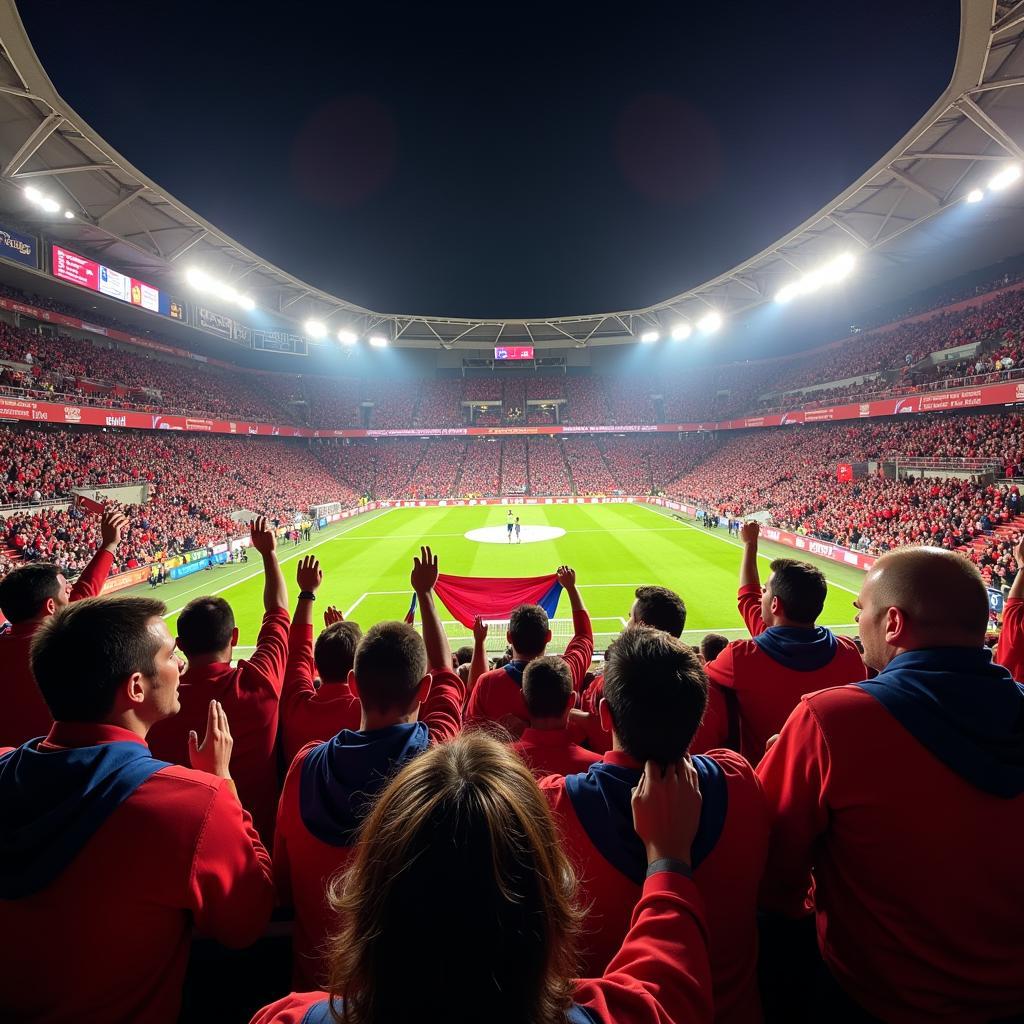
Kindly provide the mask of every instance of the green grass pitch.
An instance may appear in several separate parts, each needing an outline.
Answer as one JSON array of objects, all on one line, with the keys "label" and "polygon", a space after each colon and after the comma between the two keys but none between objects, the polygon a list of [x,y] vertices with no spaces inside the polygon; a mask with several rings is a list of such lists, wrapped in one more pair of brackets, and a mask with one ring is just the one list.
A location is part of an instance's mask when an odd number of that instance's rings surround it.
[{"label": "green grass pitch", "polygon": [[[716,631],[733,638],[747,635],[735,605],[741,546],[723,530],[705,531],[691,522],[643,505],[610,504],[602,505],[513,505],[525,528],[548,526],[566,531],[555,539],[516,544],[479,542],[465,538],[467,531],[495,526],[503,537],[508,506],[398,509],[378,511],[333,525],[298,546],[280,542],[278,551],[293,603],[296,595],[295,574],[297,559],[308,551],[317,554],[325,577],[318,598],[318,613],[332,603],[365,628],[378,621],[404,618],[410,601],[409,571],[421,544],[432,545],[443,573],[479,576],[528,576],[553,572],[560,563],[572,565],[594,625],[596,647],[599,652],[622,628],[638,584],[659,584],[673,588],[683,596],[688,610],[686,639],[696,643],[705,632]],[[168,623],[172,630],[177,613],[193,597],[217,592],[232,604],[240,630],[239,656],[246,656],[254,644],[262,612],[262,576],[258,554],[246,564],[202,572],[159,588],[157,595],[168,605]],[[821,622],[843,633],[855,634],[853,600],[863,573],[837,563],[810,558],[824,570],[831,586]],[[570,615],[564,594],[555,619],[553,649],[564,648]],[[762,541],[760,565],[764,580],[772,557],[794,557],[794,550]],[[468,641],[469,632],[442,610],[453,645]],[[499,631],[493,630],[488,646],[496,651],[504,646]],[[134,592],[150,593],[145,584]]]}]

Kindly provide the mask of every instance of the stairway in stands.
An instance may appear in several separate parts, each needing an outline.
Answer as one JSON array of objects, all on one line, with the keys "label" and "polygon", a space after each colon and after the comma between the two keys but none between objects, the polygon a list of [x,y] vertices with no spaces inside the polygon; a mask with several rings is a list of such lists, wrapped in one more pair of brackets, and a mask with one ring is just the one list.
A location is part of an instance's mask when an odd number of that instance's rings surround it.
[{"label": "stairway in stands", "polygon": [[[960,546],[959,550],[969,553],[976,561],[987,546],[994,541],[1003,541],[1012,542],[1014,535],[1024,534],[1024,515],[1017,515],[1006,523],[995,527],[992,533],[974,537],[970,543]],[[989,567],[984,567],[981,571],[987,582],[991,574]]]}]

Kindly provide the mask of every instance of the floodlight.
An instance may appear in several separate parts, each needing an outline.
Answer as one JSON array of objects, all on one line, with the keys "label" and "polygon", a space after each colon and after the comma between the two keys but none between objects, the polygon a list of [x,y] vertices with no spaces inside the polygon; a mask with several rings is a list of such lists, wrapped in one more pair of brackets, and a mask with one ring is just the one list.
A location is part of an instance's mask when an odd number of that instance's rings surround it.
[{"label": "floodlight", "polygon": [[966,194],[966,201],[971,204],[979,202],[984,198],[984,191],[980,188],[974,188]]},{"label": "floodlight", "polygon": [[1011,164],[999,171],[989,182],[989,189],[993,191],[1001,191],[1017,181],[1021,177],[1022,173],[1020,164]]},{"label": "floodlight", "polygon": [[47,197],[43,197],[40,201],[40,205],[45,212],[52,213],[57,213],[60,209],[60,204],[51,198]]},{"label": "floodlight", "polygon": [[244,310],[251,311],[255,308],[255,301],[249,296],[239,296],[238,303]]},{"label": "floodlight", "polygon": [[43,197],[39,190],[32,186],[29,186],[24,189],[24,194],[28,200],[36,203],[40,202]]},{"label": "floodlight", "polygon": [[723,321],[721,315],[716,311],[712,310],[698,320],[697,326],[703,333],[708,334],[716,332],[722,325]]},{"label": "floodlight", "polygon": [[65,219],[74,219],[74,213],[69,210],[65,210],[64,215]]},{"label": "floodlight", "polygon": [[785,304],[792,300],[799,292],[799,284],[791,282],[783,286],[775,295],[775,301],[780,304]]},{"label": "floodlight", "polygon": [[660,336],[659,332],[656,330],[648,330],[640,335],[640,342],[647,344],[657,342]]},{"label": "floodlight", "polygon": [[673,327],[671,334],[672,340],[680,341],[685,340],[691,336],[692,328],[689,323],[682,322]]},{"label": "floodlight", "polygon": [[348,329],[342,328],[337,331],[338,342],[346,346],[352,346],[356,344],[358,340],[358,334]]},{"label": "floodlight", "polygon": [[389,343],[387,338],[381,335],[375,335],[368,338],[369,343],[372,347],[379,348],[387,347]]},{"label": "floodlight", "polygon": [[304,325],[304,329],[307,335],[314,339],[319,339],[325,337],[327,332],[326,326],[323,322],[313,319],[308,319]]},{"label": "floodlight", "polygon": [[186,280],[189,285],[199,290],[207,290],[211,285],[211,281],[208,275],[203,271],[197,268],[189,268],[186,273]]},{"label": "floodlight", "polygon": [[821,271],[824,281],[834,283],[842,280],[852,272],[856,264],[856,259],[852,253],[845,252],[824,266]]}]

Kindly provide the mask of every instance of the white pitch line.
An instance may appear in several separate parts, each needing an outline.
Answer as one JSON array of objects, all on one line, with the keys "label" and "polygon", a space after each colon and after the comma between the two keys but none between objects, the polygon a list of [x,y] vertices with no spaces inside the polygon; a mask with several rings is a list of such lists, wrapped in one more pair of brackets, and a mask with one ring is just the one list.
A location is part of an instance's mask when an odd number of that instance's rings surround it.
[{"label": "white pitch line", "polygon": [[[374,514],[367,514],[370,518],[364,519],[354,524],[341,534],[337,534],[322,539],[300,548],[291,554],[278,560],[281,565],[306,554],[313,549],[330,542],[338,540],[371,521],[393,510],[385,509],[379,510]],[[215,596],[253,578],[264,575],[261,567],[250,574],[235,579],[221,587],[210,591],[202,587],[189,590],[175,596],[179,598],[185,593],[191,593],[197,590],[202,590],[210,596]],[[181,612],[185,606],[182,606],[165,614],[164,618],[168,619]]]},{"label": "white pitch line", "polygon": [[[717,535],[716,531],[699,528],[681,520],[681,525],[702,535],[711,536],[716,539],[735,547],[743,548],[742,542],[734,541],[726,537]],[[836,582],[825,575],[830,585],[856,596],[859,592]],[[662,512],[660,509],[644,504],[635,507],[642,507],[653,513],[668,518],[670,514]],[[766,555],[759,551],[758,557],[770,562],[774,560],[773,556]]]},{"label": "white pitch line", "polygon": [[[386,535],[370,535],[351,539],[362,540],[407,540],[412,541],[415,547],[423,543],[423,538],[421,534],[390,534]],[[657,532],[678,532],[688,525],[683,524],[679,526],[658,528],[638,527],[617,528],[612,532],[616,534],[630,532],[640,532],[644,533]],[[567,535],[573,536],[581,534],[606,534],[613,531],[605,529],[590,528],[586,529],[569,531]],[[463,532],[441,533],[431,533],[429,538],[465,538],[465,531]],[[346,539],[346,535],[336,539]],[[385,511],[397,511],[395,509]]]},{"label": "white pitch line", "polygon": [[369,594],[365,592],[343,613],[346,620],[347,620],[355,609]]}]

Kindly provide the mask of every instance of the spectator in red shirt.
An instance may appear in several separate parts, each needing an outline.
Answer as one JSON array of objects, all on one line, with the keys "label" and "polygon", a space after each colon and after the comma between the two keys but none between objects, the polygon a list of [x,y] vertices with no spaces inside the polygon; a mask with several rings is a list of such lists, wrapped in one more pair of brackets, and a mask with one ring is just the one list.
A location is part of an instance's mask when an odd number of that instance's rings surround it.
[{"label": "spectator in red shirt", "polygon": [[1024,536],[1017,543],[1014,549],[1014,557],[1018,570],[1004,604],[1002,623],[994,660],[1008,669],[1015,680],[1024,679],[1024,572],[1020,567],[1024,566]]},{"label": "spectator in red shirt", "polygon": [[584,749],[575,742],[568,726],[570,711],[574,708],[577,696],[569,667],[563,659],[552,656],[544,656],[530,661],[524,670],[522,692],[530,718],[530,725],[513,747],[538,779],[551,775],[568,775],[586,771],[591,764],[601,759],[599,754]]},{"label": "spectator in red shirt", "polygon": [[[554,812],[565,846],[581,880],[582,902],[587,908],[586,933],[581,944],[585,974],[602,972],[626,934],[644,877],[644,851],[630,827],[630,795],[644,773],[644,762],[670,766],[684,755],[703,713],[708,685],[698,658],[689,646],[663,632],[647,627],[627,628],[610,647],[600,716],[613,738],[613,748],[584,775],[546,778],[539,784]],[[693,877],[706,905],[716,1020],[745,1024],[762,1019],[757,983],[757,896],[768,845],[769,820],[764,798],[750,764],[729,750],[691,758],[702,796],[701,820],[693,845]]]},{"label": "spectator in red shirt", "polygon": [[84,600],[64,608],[40,625],[32,649],[32,669],[55,720],[49,734],[0,757],[0,930],[7,938],[0,977],[0,1002],[7,1020],[131,1021],[135,1024],[172,1024],[176,1022],[193,928],[229,946],[244,946],[258,939],[269,919],[273,898],[270,860],[236,795],[228,770],[232,739],[222,707],[210,701],[203,744],[191,743],[191,769],[156,761],[145,743],[152,724],[177,713],[181,662],[164,621],[165,604],[151,599],[119,596]]},{"label": "spectator in red shirt", "polygon": [[423,638],[408,623],[378,623],[363,637],[357,649],[351,684],[361,703],[359,731],[343,730],[326,743],[309,743],[298,753],[288,772],[280,804],[274,850],[274,867],[280,901],[295,907],[294,983],[306,989],[319,985],[324,975],[323,950],[332,921],[325,900],[326,881],[348,862],[359,826],[375,795],[383,789],[398,766],[422,753],[429,745],[453,738],[461,730],[464,684],[451,670],[451,650],[432,595],[438,572],[437,559],[427,547],[414,562],[411,581],[422,614]]},{"label": "spectator in red shirt", "polygon": [[[915,547],[884,556],[866,576],[856,605],[866,662],[879,673],[875,679],[804,695],[758,769],[773,816],[771,847],[761,896],[765,907],[795,918],[805,913],[811,883],[818,942],[826,971],[815,1020],[880,1019],[893,1022],[1018,1020],[1024,1012],[1024,939],[1019,916],[1024,897],[1024,690],[983,646],[988,619],[988,597],[979,571],[959,554]],[[950,879],[961,879],[954,896],[949,891]],[[801,970],[805,989],[814,972]]]},{"label": "spectator in red shirt", "polygon": [[[522,693],[523,671],[530,661],[544,654],[551,637],[547,614],[541,606],[524,604],[514,609],[510,616],[507,638],[513,653],[513,659],[501,668],[483,673],[477,680],[467,707],[467,721],[478,724],[490,721],[499,723],[515,736],[519,736],[529,723],[529,715]],[[574,690],[580,689],[593,654],[593,635],[590,619],[576,585],[576,571],[564,565],[557,570],[557,578],[569,599],[575,633],[562,656],[572,672]]]},{"label": "spectator in red shirt", "polygon": [[621,949],[601,977],[577,981],[574,943],[582,924],[576,904],[573,872],[559,844],[553,820],[528,770],[516,756],[491,737],[476,732],[437,746],[410,761],[383,792],[366,822],[349,871],[332,882],[328,898],[341,930],[329,947],[325,990],[294,993],[259,1011],[251,1024],[329,1024],[338,1019],[380,1022],[420,1020],[472,1024],[485,1020],[580,1024],[700,1024],[711,1020],[711,991],[700,896],[689,876],[690,852],[701,809],[693,771],[685,762],[643,774],[632,803],[632,818],[645,863],[643,886]]},{"label": "spectator in red shirt", "polygon": [[[740,571],[739,607],[752,639],[732,641],[705,669],[711,685],[731,690],[735,696],[739,724],[740,752],[755,765],[763,756],[768,738],[777,733],[803,694],[834,685],[863,680],[867,673],[854,640],[833,634],[830,630],[814,625],[824,606],[828,585],[821,570],[807,563],[781,558],[771,562],[772,574],[762,588],[757,567],[759,524],[749,521],[740,528],[744,547]],[[694,752],[723,744],[728,734],[729,722],[708,717],[694,743]]]},{"label": "spectator in red shirt", "polygon": [[[344,729],[358,729],[361,714],[359,702],[349,684],[356,648],[363,634],[357,622],[345,622],[342,615],[333,605],[324,611],[325,628],[319,635],[314,646],[312,639],[312,609],[322,578],[319,561],[308,555],[299,560],[297,579],[300,592],[289,632],[288,658],[280,704],[280,721],[282,744],[286,764],[290,764],[299,750],[311,741],[325,741]],[[320,679],[319,689],[314,684],[314,668]]]},{"label": "spectator in red shirt", "polygon": [[149,743],[156,756],[181,765],[187,760],[189,732],[201,730],[208,701],[216,698],[225,708],[232,722],[235,742],[232,767],[243,806],[250,811],[259,833],[268,843],[272,835],[278,790],[274,751],[278,722],[278,707],[287,656],[289,620],[287,589],[276,554],[276,536],[263,517],[250,523],[251,543],[263,558],[265,613],[253,657],[231,666],[232,652],[239,638],[230,604],[218,597],[199,597],[188,604],[177,620],[178,641],[189,662],[180,687],[181,713],[155,727]]},{"label": "spectator in red shirt", "polygon": [[44,563],[33,563],[18,567],[0,581],[0,608],[13,627],[0,636],[0,662],[3,666],[0,682],[0,746],[17,746],[33,738],[46,735],[52,723],[50,712],[33,678],[30,666],[30,643],[40,625],[68,603],[99,595],[110,570],[114,552],[128,523],[126,517],[116,509],[108,508],[101,517],[101,545],[74,585],[70,584],[55,565]]}]

